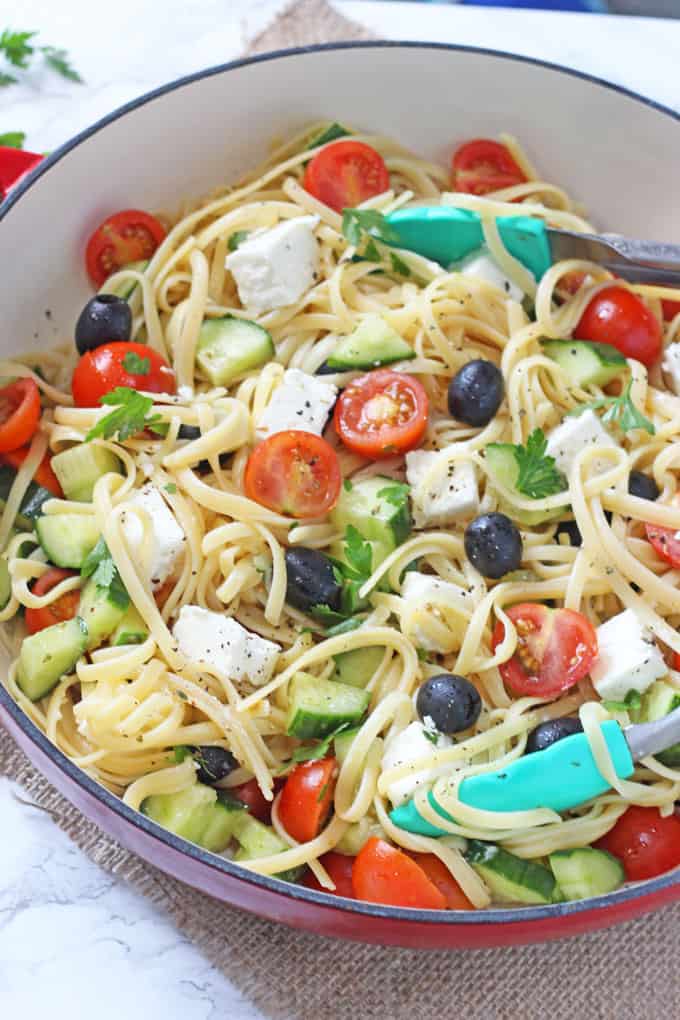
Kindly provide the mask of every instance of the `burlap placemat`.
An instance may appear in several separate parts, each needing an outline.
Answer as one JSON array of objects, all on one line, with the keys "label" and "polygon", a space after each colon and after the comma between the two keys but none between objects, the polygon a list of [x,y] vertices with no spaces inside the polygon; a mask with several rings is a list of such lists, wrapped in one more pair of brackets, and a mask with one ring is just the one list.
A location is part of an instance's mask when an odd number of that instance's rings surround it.
[{"label": "burlap placemat", "polygon": [[[336,942],[293,931],[225,907],[166,876],[119,846],[84,818],[43,779],[0,726],[0,774],[18,781],[32,802],[50,811],[58,825],[101,867],[123,879],[156,904],[218,969],[272,1020],[439,1020],[444,1017],[473,1020],[666,1020],[680,1016],[680,992],[674,978],[674,964],[680,956],[680,905],[614,929],[563,943],[472,952],[421,952]],[[251,43],[249,53],[317,42],[369,37],[367,32],[339,16],[321,0],[300,0]]]}]

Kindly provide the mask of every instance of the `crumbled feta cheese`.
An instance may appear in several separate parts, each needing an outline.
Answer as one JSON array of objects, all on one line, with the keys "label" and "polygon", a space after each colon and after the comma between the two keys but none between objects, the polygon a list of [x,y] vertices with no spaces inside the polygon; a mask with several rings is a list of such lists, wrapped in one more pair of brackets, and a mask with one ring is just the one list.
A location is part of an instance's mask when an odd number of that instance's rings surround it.
[{"label": "crumbled feta cheese", "polygon": [[524,297],[524,293],[520,287],[506,276],[488,252],[483,249],[469,256],[454,268],[464,275],[480,279],[500,289],[508,298],[521,303]]},{"label": "crumbled feta cheese", "polygon": [[152,546],[147,557],[145,548],[140,549],[140,545],[144,539],[144,527],[137,513],[125,512],[121,515],[123,531],[128,542],[135,549],[139,549],[141,560],[148,563],[148,576],[154,591],[171,575],[176,561],[184,547],[185,535],[157,488],[150,484],[146,484],[128,500],[131,505],[142,509],[148,515],[150,522],[150,538]]},{"label": "crumbled feta cheese", "polygon": [[664,377],[666,382],[669,387],[676,395],[680,395],[680,342],[673,342],[665,349],[661,366]]},{"label": "crumbled feta cheese", "polygon": [[284,372],[283,381],[273,393],[257,424],[257,437],[262,439],[284,430],[301,430],[321,435],[337,396],[338,390],[336,386],[316,377],[297,369],[289,369]]},{"label": "crumbled feta cheese", "polygon": [[256,315],[295,303],[312,287],[317,278],[319,262],[319,250],[314,231],[320,219],[315,216],[304,216],[287,220],[268,230],[259,231],[241,243],[237,249],[226,257],[225,266],[234,276],[242,306]]},{"label": "crumbled feta cheese", "polygon": [[[567,478],[576,459],[585,446],[592,445],[603,447],[617,447],[617,443],[602,426],[599,419],[593,410],[588,409],[577,416],[567,416],[547,437],[547,454],[555,459],[557,467]],[[609,467],[610,463],[603,459],[595,460],[594,473],[600,473]]]},{"label": "crumbled feta cheese", "polygon": [[[423,726],[420,722],[414,721],[386,745],[382,760],[382,772],[428,757],[436,750],[452,746],[452,740],[446,735],[436,734]],[[405,777],[390,784],[386,792],[394,807],[402,804],[409,800],[420,786],[432,783],[441,776],[450,774],[456,768],[448,763],[437,767],[413,771]]]},{"label": "crumbled feta cheese", "polygon": [[603,700],[623,701],[630,690],[642,693],[657,679],[667,674],[668,670],[662,655],[655,643],[651,631],[645,627],[633,610],[628,609],[597,627],[598,656],[591,670],[591,678],[596,691]]},{"label": "crumbled feta cheese", "polygon": [[206,665],[220,675],[233,680],[245,679],[257,687],[266,683],[272,675],[281,647],[277,644],[250,632],[234,619],[222,613],[211,611],[198,606],[183,606],[173,629],[173,634],[178,644],[180,652],[193,662]]},{"label": "crumbled feta cheese", "polygon": [[414,523],[417,528],[445,525],[461,518],[476,515],[480,506],[475,467],[470,461],[446,462],[446,451],[427,451],[417,450],[406,454],[406,477],[411,489],[411,493]]},{"label": "crumbled feta cheese", "polygon": [[451,647],[443,647],[436,643],[420,625],[423,613],[434,611],[436,615],[446,616],[446,608],[452,609],[460,613],[470,613],[473,607],[471,594],[454,583],[415,571],[407,571],[402,584],[401,595],[406,605],[401,616],[401,628],[403,633],[418,646],[430,652],[443,653],[451,651]]}]

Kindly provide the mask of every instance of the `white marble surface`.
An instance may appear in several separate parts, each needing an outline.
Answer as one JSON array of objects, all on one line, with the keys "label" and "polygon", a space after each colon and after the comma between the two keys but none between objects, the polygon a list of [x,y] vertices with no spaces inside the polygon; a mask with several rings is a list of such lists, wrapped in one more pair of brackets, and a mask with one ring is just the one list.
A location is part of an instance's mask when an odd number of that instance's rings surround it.
[{"label": "white marble surface", "polygon": [[[45,813],[20,802],[21,791],[0,778],[0,1014],[5,1017],[84,1017],[96,1010],[97,1020],[146,1020],[150,1015],[186,1020],[256,1020],[262,1016],[155,908],[87,860]],[[284,5],[283,0],[166,0],[115,0],[115,24],[132,30],[115,35],[99,4],[82,0],[25,0],[11,18],[15,27],[40,29],[43,42],[66,47],[88,85],[72,85],[43,70],[30,73],[21,85],[0,90],[0,131],[26,130],[28,147],[47,151],[123,102],[170,79],[236,57],[247,39]],[[338,9],[360,20],[384,37],[436,40],[488,46],[560,62],[617,81],[676,108],[680,106],[680,86],[675,58],[680,44],[680,22],[594,17],[364,2],[337,3]]]}]

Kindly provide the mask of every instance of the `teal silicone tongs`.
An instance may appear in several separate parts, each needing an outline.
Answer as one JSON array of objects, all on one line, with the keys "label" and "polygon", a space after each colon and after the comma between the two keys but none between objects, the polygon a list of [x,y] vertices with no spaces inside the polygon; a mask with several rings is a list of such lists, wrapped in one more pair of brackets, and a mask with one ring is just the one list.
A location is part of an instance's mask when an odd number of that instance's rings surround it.
[{"label": "teal silicone tongs", "polygon": [[[599,235],[583,234],[547,227],[542,220],[523,215],[496,218],[499,234],[507,250],[530,271],[538,282],[554,262],[574,258],[595,262],[624,279],[634,282],[653,282],[661,285],[680,286],[680,246],[651,241],[632,240],[615,235]],[[484,238],[480,217],[473,211],[446,205],[400,209],[388,215],[387,219],[395,234],[391,245],[415,252],[448,268],[484,246]]]},{"label": "teal silicone tongs", "polygon": [[[611,786],[598,770],[585,733],[577,733],[559,740],[544,750],[528,754],[506,766],[503,770],[467,777],[459,784],[458,795],[463,804],[490,811],[512,811],[548,808],[561,812],[577,806],[608,790]],[[633,772],[635,762],[670,747],[680,740],[680,707],[658,721],[621,727],[614,719],[600,725],[618,777],[628,779]],[[422,818],[412,801],[393,809],[390,815],[391,821],[405,830],[427,836],[443,836],[446,832]],[[450,822],[454,819],[437,803],[431,791],[428,799],[434,811]]]}]

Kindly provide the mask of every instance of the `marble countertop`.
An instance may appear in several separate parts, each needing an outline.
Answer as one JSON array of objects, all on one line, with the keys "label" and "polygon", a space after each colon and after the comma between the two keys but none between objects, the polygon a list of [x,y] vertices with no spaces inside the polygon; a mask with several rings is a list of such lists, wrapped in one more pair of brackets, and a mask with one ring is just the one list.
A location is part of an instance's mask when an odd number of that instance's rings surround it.
[{"label": "marble countertop", "polygon": [[[97,1020],[146,1020],[151,1015],[190,1020],[260,1020],[264,1015],[245,999],[158,910],[88,860],[55,825],[49,815],[25,802],[21,789],[0,778],[0,984],[3,1015],[33,1018],[46,1013],[56,1019],[92,1015],[95,1002]],[[100,5],[82,0],[24,0],[13,27],[40,29],[42,42],[66,47],[87,85],[73,85],[42,69],[31,74],[25,83],[0,91],[0,131],[26,130],[28,148],[47,151],[122,103],[170,79],[237,57],[247,41],[286,5],[281,0],[165,0],[161,8],[154,0],[116,0],[115,23],[135,27],[123,40],[104,25]],[[379,2],[336,2],[337,8],[383,37],[445,41],[496,48],[566,64],[623,84],[674,108],[680,108],[680,84],[676,71],[680,23],[644,18],[631,19]]]}]

